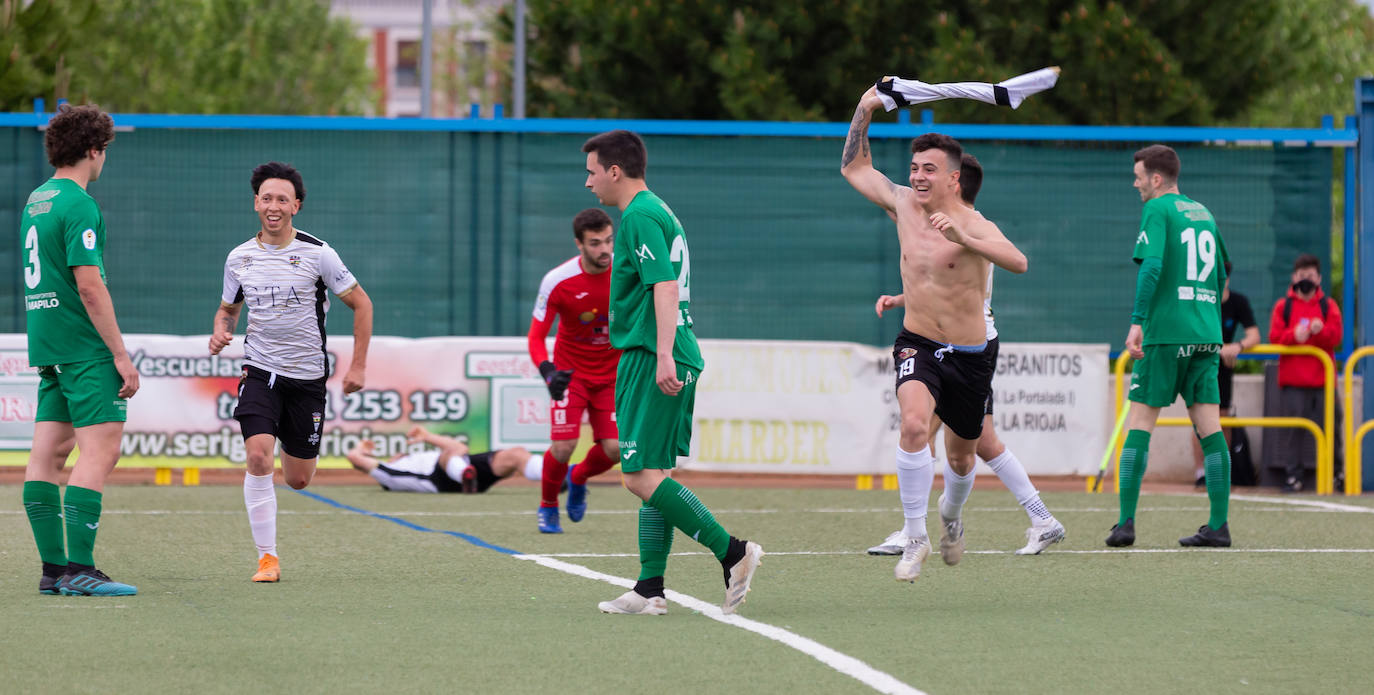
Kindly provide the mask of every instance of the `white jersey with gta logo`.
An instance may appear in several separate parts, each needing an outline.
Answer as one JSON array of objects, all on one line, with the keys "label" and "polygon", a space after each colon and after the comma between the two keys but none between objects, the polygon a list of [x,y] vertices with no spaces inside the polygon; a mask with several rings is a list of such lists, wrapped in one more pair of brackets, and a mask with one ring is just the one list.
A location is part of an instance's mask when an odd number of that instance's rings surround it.
[{"label": "white jersey with gta logo", "polygon": [[249,312],[244,342],[246,364],[290,378],[310,380],[327,376],[325,318],[330,305],[326,289],[342,297],[359,284],[334,249],[322,240],[296,229],[291,241],[279,246],[264,244],[256,236],[232,250],[228,255],[224,270],[222,301],[227,305],[244,304]]}]

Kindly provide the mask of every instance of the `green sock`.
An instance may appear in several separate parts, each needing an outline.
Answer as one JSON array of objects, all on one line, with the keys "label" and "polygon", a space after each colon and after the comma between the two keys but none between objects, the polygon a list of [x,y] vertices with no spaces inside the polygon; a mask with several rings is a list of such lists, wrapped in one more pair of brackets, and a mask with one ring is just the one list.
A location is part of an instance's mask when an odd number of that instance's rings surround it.
[{"label": "green sock", "polygon": [[655,490],[648,503],[659,511],[670,524],[698,542],[710,548],[718,560],[723,560],[729,546],[729,535],[700,500],[691,491],[670,478],[666,478]]},{"label": "green sock", "polygon": [[674,528],[666,522],[661,512],[647,503],[643,503],[639,511],[639,548],[641,567],[640,580],[664,576],[668,556],[671,550]]},{"label": "green sock", "polygon": [[93,551],[101,514],[102,500],[102,493],[69,484],[66,489],[64,508],[68,543],[68,558],[70,562],[94,567]]},{"label": "green sock", "polygon": [[1210,505],[1210,514],[1207,525],[1213,529],[1219,529],[1227,522],[1229,507],[1229,496],[1231,480],[1231,462],[1229,448],[1223,433],[1219,431],[1201,440],[1201,448],[1204,455],[1204,467],[1207,493]]},{"label": "green sock", "polygon": [[1119,462],[1119,475],[1120,479],[1119,498],[1120,510],[1118,524],[1123,524],[1129,519],[1133,519],[1137,507],[1141,484],[1147,463],[1149,442],[1151,437],[1151,432],[1136,430],[1129,430],[1126,436]]},{"label": "green sock", "polygon": [[60,490],[56,484],[42,481],[26,481],[23,486],[22,499],[29,520],[42,562],[57,565],[67,565],[67,558],[65,548]]}]

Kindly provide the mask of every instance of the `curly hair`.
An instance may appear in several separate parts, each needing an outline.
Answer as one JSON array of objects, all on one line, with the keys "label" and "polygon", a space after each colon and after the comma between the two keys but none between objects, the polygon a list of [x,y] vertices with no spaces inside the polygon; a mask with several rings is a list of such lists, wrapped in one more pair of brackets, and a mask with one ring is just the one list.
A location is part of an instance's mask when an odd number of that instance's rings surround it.
[{"label": "curly hair", "polygon": [[95,105],[74,106],[63,103],[49,122],[45,135],[45,148],[49,163],[58,168],[73,166],[85,158],[90,150],[104,150],[114,139],[114,127],[111,117]]}]

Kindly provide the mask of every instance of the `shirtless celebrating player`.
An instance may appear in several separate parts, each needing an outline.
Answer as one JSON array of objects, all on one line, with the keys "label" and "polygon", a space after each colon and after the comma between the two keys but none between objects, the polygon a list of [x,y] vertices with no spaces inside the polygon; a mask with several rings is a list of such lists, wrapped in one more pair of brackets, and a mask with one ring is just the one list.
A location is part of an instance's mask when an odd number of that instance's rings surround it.
[{"label": "shirtless celebrating player", "polygon": [[[896,457],[900,493],[908,542],[894,571],[897,581],[915,581],[930,550],[925,518],[933,479],[933,458],[928,447],[932,413],[947,425],[946,459],[960,478],[947,483],[945,495],[957,500],[965,499],[972,485],[975,454],[993,374],[983,320],[983,299],[990,262],[1015,273],[1026,272],[1027,260],[993,223],[960,203],[957,185],[963,148],[951,137],[930,132],[913,140],[909,187],[896,185],[873,167],[867,133],[873,111],[883,106],[873,87],[859,101],[844,148],[841,173],[855,189],[896,218],[901,254],[904,312],[903,328],[894,345],[897,397],[901,415],[900,439]],[[942,554],[951,565],[962,554],[963,538],[960,505],[942,504]]]}]

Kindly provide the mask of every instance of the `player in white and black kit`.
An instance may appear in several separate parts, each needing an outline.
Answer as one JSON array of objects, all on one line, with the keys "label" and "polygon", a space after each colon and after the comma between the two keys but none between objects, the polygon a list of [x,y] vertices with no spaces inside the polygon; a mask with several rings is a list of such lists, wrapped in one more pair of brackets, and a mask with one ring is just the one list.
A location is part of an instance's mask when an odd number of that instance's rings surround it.
[{"label": "player in white and black kit", "polygon": [[363,388],[367,353],[372,331],[372,302],[331,246],[291,225],[306,196],[302,176],[291,166],[272,161],[254,169],[250,179],[261,227],[256,235],[230,252],[225,263],[221,306],[215,315],[209,350],[214,355],[230,344],[243,305],[249,308],[244,341],[245,361],[234,417],[239,421],[247,455],[244,496],[259,561],[253,582],[278,582],[280,574],[276,545],[276,500],[273,482],[275,443],[281,441],[283,478],[294,490],[306,487],[314,476],[326,403],[325,383],[329,368],[326,349],[325,317],[329,307],[327,292],[332,292],[354,312],[354,342],[352,362],[342,381],[345,394]]},{"label": "player in white and black kit", "polygon": [[[985,461],[1017,499],[1030,518],[1031,526],[1026,530],[1027,544],[1015,552],[1020,555],[1038,554],[1050,545],[1063,541],[1065,528],[1045,507],[1019,460],[999,439],[994,428],[993,409],[994,398],[990,395],[987,399],[983,429],[976,448],[976,455]],[[958,186],[960,199],[972,209],[984,177],[981,165],[973,155],[964,153],[961,160],[961,170]],[[994,273],[989,269],[984,300],[984,314],[988,346],[987,355],[990,368],[995,369],[999,347],[999,343],[991,302]],[[889,535],[882,544],[869,548],[870,555],[900,555],[908,540],[902,529]],[[874,307],[880,317],[885,310],[903,305],[903,296],[882,295]],[[959,476],[945,460],[944,469],[947,490],[950,481],[974,475]],[[942,495],[940,502],[942,507],[952,506],[953,501]],[[935,432],[939,425],[938,416],[930,431]],[[946,510],[947,517],[957,515]],[[961,507],[964,500],[956,500]]]},{"label": "player in white and black kit", "polygon": [[433,493],[483,493],[492,485],[520,470],[530,479],[540,481],[544,462],[542,456],[534,457],[522,446],[471,454],[466,443],[454,438],[432,433],[417,424],[407,433],[411,444],[424,443],[435,447],[394,457],[384,462],[372,455],[376,446],[371,439],[364,439],[346,453],[346,457],[355,469],[368,474],[386,491]]}]

